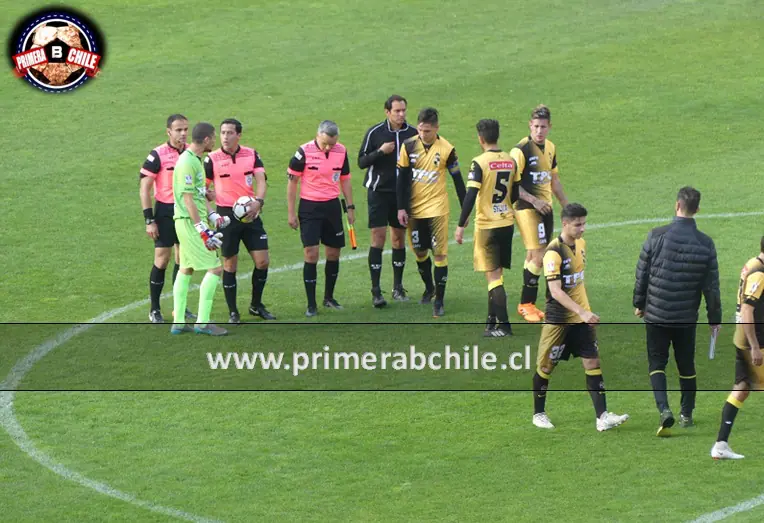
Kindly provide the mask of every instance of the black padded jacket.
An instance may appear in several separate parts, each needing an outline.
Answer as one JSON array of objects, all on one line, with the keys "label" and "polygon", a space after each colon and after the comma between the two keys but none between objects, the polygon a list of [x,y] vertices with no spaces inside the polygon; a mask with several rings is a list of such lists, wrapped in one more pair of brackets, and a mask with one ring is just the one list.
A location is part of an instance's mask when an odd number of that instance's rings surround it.
[{"label": "black padded jacket", "polygon": [[658,324],[697,324],[701,295],[705,296],[708,324],[720,324],[722,319],[717,255],[713,239],[697,229],[694,218],[676,217],[671,224],[653,229],[649,234],[643,246],[636,269],[636,280],[633,297],[633,305],[644,312],[644,322]]}]

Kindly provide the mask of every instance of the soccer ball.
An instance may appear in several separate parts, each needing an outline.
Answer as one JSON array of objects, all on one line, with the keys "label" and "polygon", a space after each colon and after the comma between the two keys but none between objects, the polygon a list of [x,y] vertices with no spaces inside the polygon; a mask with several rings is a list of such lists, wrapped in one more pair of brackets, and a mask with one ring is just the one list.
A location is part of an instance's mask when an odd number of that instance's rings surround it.
[{"label": "soccer ball", "polygon": [[243,223],[249,223],[253,220],[244,216],[250,211],[250,205],[255,204],[255,199],[250,196],[242,196],[234,203],[233,208],[233,214],[236,219]]}]

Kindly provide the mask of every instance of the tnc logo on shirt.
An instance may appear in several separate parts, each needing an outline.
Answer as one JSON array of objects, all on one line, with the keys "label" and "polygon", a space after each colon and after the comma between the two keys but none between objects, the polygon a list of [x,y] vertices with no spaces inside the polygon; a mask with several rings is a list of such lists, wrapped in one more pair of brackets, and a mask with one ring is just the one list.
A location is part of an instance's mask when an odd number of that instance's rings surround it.
[{"label": "tnc logo on shirt", "polygon": [[576,285],[584,280],[584,271],[580,271],[569,275],[563,275],[564,283],[566,287],[571,287]]}]

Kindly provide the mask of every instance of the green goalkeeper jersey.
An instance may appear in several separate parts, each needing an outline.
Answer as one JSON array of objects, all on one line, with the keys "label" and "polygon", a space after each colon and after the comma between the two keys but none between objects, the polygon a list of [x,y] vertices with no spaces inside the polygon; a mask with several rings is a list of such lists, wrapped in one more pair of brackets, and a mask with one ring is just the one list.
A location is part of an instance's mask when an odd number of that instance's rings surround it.
[{"label": "green goalkeeper jersey", "polygon": [[205,174],[201,159],[189,149],[180,154],[174,169],[173,180],[174,212],[174,219],[189,219],[190,215],[183,198],[184,193],[191,193],[200,217],[204,222],[207,216]]}]

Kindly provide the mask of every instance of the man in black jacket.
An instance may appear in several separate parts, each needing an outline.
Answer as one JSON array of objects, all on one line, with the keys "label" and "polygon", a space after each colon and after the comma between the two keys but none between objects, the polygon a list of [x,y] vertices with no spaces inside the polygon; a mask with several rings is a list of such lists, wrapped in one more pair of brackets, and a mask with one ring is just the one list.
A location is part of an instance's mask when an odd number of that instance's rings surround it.
[{"label": "man in black jacket", "polygon": [[658,436],[668,436],[675,420],[668,403],[665,369],[668,361],[669,346],[673,345],[680,380],[681,398],[680,426],[691,427],[697,387],[694,362],[696,326],[701,295],[705,297],[708,321],[715,336],[722,319],[717,256],[713,240],[697,229],[694,215],[698,212],[701,194],[693,187],[683,187],[677,194],[676,217],[672,223],[652,230],[643,246],[637,266],[633,302],[635,314],[645,320],[650,379],[660,417]]},{"label": "man in black jacket", "polygon": [[384,307],[387,303],[382,294],[380,284],[382,256],[386,238],[387,226],[391,227],[392,257],[394,275],[393,300],[408,301],[402,282],[405,263],[405,246],[404,241],[405,227],[399,223],[397,216],[396,181],[398,173],[397,162],[403,142],[417,134],[416,128],[408,125],[406,119],[407,100],[399,95],[391,95],[384,104],[386,119],[370,128],[363,139],[358,158],[359,169],[368,169],[363,185],[368,189],[368,205],[369,227],[371,231],[371,246],[369,250],[368,262],[372,283],[372,304],[378,308]]}]

